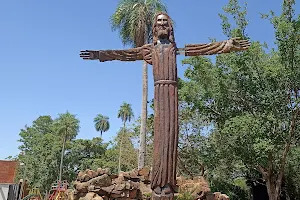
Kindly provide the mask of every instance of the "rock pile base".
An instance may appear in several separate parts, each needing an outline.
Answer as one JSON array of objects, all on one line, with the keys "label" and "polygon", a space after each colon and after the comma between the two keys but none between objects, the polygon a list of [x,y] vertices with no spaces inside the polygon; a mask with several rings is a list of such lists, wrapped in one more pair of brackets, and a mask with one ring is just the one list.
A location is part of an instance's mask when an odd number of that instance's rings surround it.
[{"label": "rock pile base", "polygon": [[[76,180],[74,184],[73,198],[68,200],[127,200],[135,199],[134,200],[150,199],[152,191],[150,187],[150,168],[144,168],[140,170],[135,170],[128,172],[122,172],[118,175],[111,174],[109,169],[103,169],[99,168],[95,171],[89,169],[79,173]],[[202,177],[196,177],[192,179],[187,179],[183,177],[178,177],[176,181],[177,181],[177,185],[176,192],[183,193],[190,193],[195,199],[200,200],[229,200],[229,197],[226,195],[218,192],[212,193],[210,189],[207,181]]]},{"label": "rock pile base", "polygon": [[103,169],[99,168],[97,171],[89,170],[89,169],[79,173],[77,179],[74,183],[74,189],[75,187],[74,196],[74,200],[107,200],[118,199],[122,200],[137,199],[135,200],[143,199],[142,191],[146,196],[149,191],[151,195],[150,182],[150,169],[146,168],[139,170],[134,170],[130,172],[122,172],[118,175],[111,174],[109,169]]}]

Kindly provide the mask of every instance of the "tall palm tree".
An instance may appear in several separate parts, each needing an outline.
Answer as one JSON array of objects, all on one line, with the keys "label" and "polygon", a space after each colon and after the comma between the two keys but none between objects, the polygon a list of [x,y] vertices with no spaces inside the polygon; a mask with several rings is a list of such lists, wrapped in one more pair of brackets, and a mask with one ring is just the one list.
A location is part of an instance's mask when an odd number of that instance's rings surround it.
[{"label": "tall palm tree", "polygon": [[[123,134],[125,134],[126,128],[126,122],[129,121],[129,123],[134,116],[131,106],[132,105],[125,102],[124,101],[120,108],[118,112],[118,118],[122,118],[121,119],[123,123]],[[121,169],[121,162],[122,144],[122,137],[120,137],[119,140],[120,140],[119,145],[119,157],[118,170],[120,173]]]},{"label": "tall palm tree", "polygon": [[[129,45],[133,47],[138,47],[151,42],[152,38],[152,27],[154,16],[159,12],[167,12],[166,6],[162,2],[161,0],[120,0],[119,4],[115,12],[111,17],[111,23],[113,31],[118,30],[122,41],[124,45]],[[148,87],[148,71],[147,64],[144,60],[143,65],[143,80],[142,103],[141,117],[140,140],[138,167],[139,169],[144,167],[145,160],[146,146],[146,133],[147,109]]]},{"label": "tall palm tree", "polygon": [[110,127],[109,121],[109,117],[105,116],[101,114],[98,114],[94,119],[95,127],[96,131],[100,131],[101,135],[102,138],[102,133],[108,131]]},{"label": "tall palm tree", "polygon": [[58,133],[62,136],[63,142],[61,154],[60,170],[59,175],[59,180],[61,183],[62,177],[63,159],[65,151],[65,145],[67,140],[71,140],[75,138],[78,133],[80,128],[79,123],[80,121],[75,117],[77,116],[70,114],[67,110],[67,112],[63,114],[59,114],[59,117],[56,122],[58,126]]}]

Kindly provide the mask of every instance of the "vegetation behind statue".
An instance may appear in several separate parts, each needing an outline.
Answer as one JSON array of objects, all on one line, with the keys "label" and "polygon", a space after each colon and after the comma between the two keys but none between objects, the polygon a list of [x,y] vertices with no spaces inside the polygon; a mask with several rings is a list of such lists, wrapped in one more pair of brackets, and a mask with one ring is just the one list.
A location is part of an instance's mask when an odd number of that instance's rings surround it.
[{"label": "vegetation behind statue", "polygon": [[[191,66],[184,72],[188,81],[181,81],[180,98],[190,113],[196,112],[201,118],[204,123],[203,127],[209,123],[211,130],[206,145],[205,150],[199,151],[201,160],[205,165],[208,175],[213,180],[225,180],[231,184],[238,184],[235,179],[244,180],[241,187],[245,187],[245,179],[252,179],[263,178],[267,187],[270,199],[278,200],[279,196],[289,195],[291,199],[298,199],[300,185],[295,181],[298,177],[289,175],[299,169],[292,160],[296,158],[299,151],[299,104],[299,76],[300,67],[299,46],[299,20],[294,13],[294,1],[284,1],[282,15],[276,16],[271,14],[269,18],[275,29],[276,43],[279,51],[273,50],[267,52],[266,46],[254,41],[248,51],[236,54],[220,55],[216,57],[216,64],[205,58],[193,58],[187,59],[183,62]],[[245,17],[247,12],[241,8],[236,0],[231,0],[224,9],[227,14],[221,15],[224,34],[228,37],[240,37],[247,38],[246,30],[248,22]],[[235,26],[227,21],[235,16]],[[223,192],[226,188],[224,183],[223,188],[218,190]]]}]

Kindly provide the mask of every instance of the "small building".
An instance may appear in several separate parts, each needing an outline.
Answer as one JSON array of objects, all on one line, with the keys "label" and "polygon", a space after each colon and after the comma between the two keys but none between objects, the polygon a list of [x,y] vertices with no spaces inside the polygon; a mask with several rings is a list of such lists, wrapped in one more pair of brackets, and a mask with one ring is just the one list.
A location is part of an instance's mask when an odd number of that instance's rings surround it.
[{"label": "small building", "polygon": [[19,166],[19,162],[17,161],[12,161],[0,160],[0,200],[18,200],[19,198],[20,187],[19,183],[16,183],[15,180],[17,172],[17,167]]},{"label": "small building", "polygon": [[20,162],[16,161],[12,161],[0,160],[0,184],[11,184],[15,183],[15,179],[17,171],[18,163]]}]

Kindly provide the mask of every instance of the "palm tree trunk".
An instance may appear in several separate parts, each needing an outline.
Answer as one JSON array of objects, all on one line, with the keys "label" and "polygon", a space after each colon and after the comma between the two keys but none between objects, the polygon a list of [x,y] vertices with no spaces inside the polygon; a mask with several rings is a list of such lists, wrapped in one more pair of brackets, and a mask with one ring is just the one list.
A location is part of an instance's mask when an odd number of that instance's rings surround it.
[{"label": "palm tree trunk", "polygon": [[119,174],[121,171],[121,151],[122,143],[122,139],[120,136],[119,150],[119,156],[118,169]]},{"label": "palm tree trunk", "polygon": [[67,131],[66,129],[66,132],[63,138],[63,144],[61,154],[60,170],[59,174],[59,178],[60,184],[62,179],[62,174],[63,160],[65,148],[66,139]]},{"label": "palm tree trunk", "polygon": [[147,120],[147,107],[148,89],[148,70],[146,61],[144,61],[143,66],[143,83],[142,102],[141,123],[140,132],[140,144],[139,148],[138,165],[138,169],[142,169],[144,167],[145,163],[146,145],[146,140],[147,124],[146,126]]},{"label": "palm tree trunk", "polygon": [[[119,157],[118,170],[119,174],[121,171],[121,159],[122,145],[122,137],[124,136],[121,135],[120,139],[119,148]],[[122,122],[124,123],[123,126],[123,133],[120,133],[123,134],[125,133],[125,125],[126,121]]]}]

